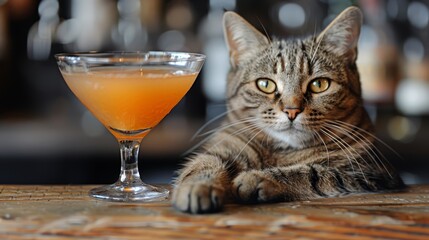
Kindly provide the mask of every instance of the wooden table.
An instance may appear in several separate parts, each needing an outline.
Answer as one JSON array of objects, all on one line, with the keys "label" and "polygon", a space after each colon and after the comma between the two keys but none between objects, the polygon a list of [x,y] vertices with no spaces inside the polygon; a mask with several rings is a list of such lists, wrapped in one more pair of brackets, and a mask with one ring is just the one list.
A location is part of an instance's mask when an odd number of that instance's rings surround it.
[{"label": "wooden table", "polygon": [[421,185],[413,186],[401,193],[375,194],[352,196],[341,198],[299,202],[257,205],[227,205],[224,212],[217,214],[194,216],[177,212],[173,209],[168,201],[159,203],[143,204],[134,204],[112,203],[93,200],[87,196],[87,190],[94,186],[24,186],[0,185],[0,239],[146,239],[289,239],[293,238],[314,239],[429,239],[429,186]]}]

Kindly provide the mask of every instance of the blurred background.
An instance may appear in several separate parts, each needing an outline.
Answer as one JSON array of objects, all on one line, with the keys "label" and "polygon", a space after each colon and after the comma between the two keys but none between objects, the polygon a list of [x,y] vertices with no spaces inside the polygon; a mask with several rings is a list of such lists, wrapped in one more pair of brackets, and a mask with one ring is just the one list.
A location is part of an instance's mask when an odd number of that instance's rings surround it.
[{"label": "blurred background", "polygon": [[207,60],[199,77],[189,93],[163,122],[143,140],[140,157],[140,169],[143,179],[150,183],[168,183],[184,159],[184,152],[195,144],[190,138],[206,122],[224,112],[225,79],[229,66],[228,54],[224,43],[221,22],[224,10],[235,10],[260,30],[279,37],[293,37],[310,35],[321,31],[337,14],[350,5],[357,5],[363,10],[365,19],[360,38],[358,64],[360,70],[366,105],[377,126],[377,135],[399,155],[386,148],[385,155],[396,166],[407,183],[429,183],[429,64],[429,0],[423,0],[317,0],[106,0],[0,0],[0,184],[94,184],[115,182],[119,173],[120,163],[118,146],[115,140],[69,91],[58,71],[53,55],[60,52],[85,51],[106,51],[163,50],[201,52],[207,55]]}]

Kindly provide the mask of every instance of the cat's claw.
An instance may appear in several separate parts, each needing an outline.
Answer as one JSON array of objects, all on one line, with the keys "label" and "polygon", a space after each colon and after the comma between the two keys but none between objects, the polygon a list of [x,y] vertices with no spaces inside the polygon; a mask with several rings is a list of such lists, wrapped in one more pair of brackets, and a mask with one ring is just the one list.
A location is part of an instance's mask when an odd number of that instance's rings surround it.
[{"label": "cat's claw", "polygon": [[224,196],[224,192],[221,188],[214,185],[209,184],[205,183],[189,183],[185,184],[181,184],[176,187],[173,192],[172,205],[178,210],[184,212],[195,214],[211,213],[218,212],[222,209],[223,205]]},{"label": "cat's claw", "polygon": [[244,172],[238,175],[233,181],[233,187],[236,197],[239,201],[251,203],[264,202],[272,202],[281,200],[282,195],[279,187],[276,183],[269,179],[264,177],[259,171],[251,171],[249,172]]}]

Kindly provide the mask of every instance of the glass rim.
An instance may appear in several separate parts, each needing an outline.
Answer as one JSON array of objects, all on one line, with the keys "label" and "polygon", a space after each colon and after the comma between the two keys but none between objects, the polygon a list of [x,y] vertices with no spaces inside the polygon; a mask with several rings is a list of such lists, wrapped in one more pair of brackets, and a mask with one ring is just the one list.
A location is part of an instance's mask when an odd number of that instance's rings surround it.
[{"label": "glass rim", "polygon": [[120,59],[119,62],[127,63],[128,62],[165,62],[188,61],[204,61],[206,57],[205,55],[200,53],[186,52],[164,51],[108,51],[104,52],[94,51],[89,51],[87,52],[78,52],[62,53],[58,53],[54,55],[55,59],[60,62],[80,62],[84,61],[89,62],[118,62],[114,60]]}]

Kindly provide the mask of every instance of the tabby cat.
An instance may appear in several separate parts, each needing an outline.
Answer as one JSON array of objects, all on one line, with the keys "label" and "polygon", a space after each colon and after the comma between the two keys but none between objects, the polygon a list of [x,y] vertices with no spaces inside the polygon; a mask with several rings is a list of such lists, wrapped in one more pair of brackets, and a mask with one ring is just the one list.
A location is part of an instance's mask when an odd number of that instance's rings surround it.
[{"label": "tabby cat", "polygon": [[402,188],[404,183],[375,146],[376,139],[373,133],[373,126],[363,106],[359,76],[356,64],[358,41],[362,19],[362,12],[357,7],[349,7],[318,35],[303,39],[281,40],[267,38],[234,12],[225,12],[223,22],[226,42],[229,49],[231,65],[227,85],[227,118],[218,130],[213,134],[200,151],[194,154],[180,171],[173,191],[172,204],[180,211],[192,213],[206,213],[220,211],[227,199],[245,203],[253,203],[306,200],[324,197],[333,197],[351,193],[369,192]]}]

